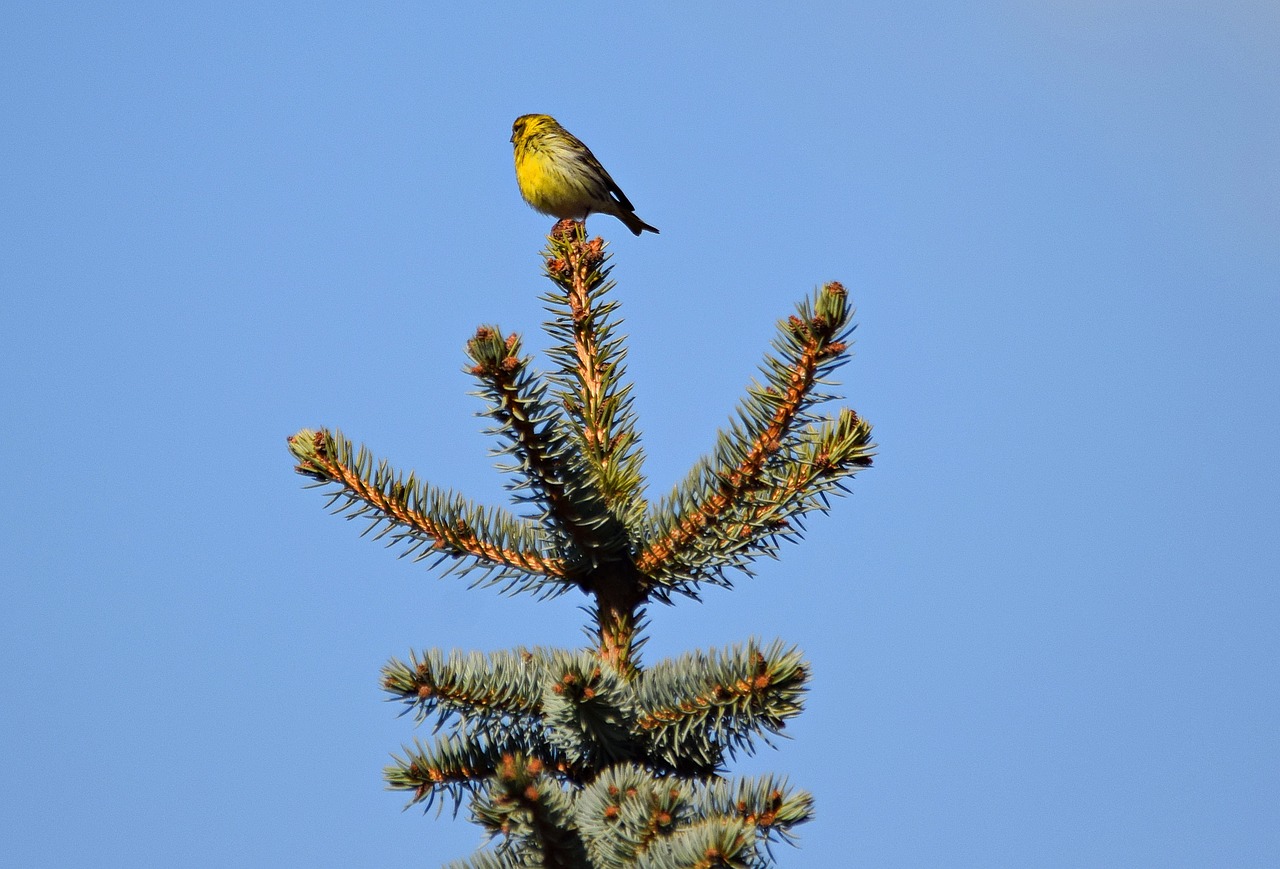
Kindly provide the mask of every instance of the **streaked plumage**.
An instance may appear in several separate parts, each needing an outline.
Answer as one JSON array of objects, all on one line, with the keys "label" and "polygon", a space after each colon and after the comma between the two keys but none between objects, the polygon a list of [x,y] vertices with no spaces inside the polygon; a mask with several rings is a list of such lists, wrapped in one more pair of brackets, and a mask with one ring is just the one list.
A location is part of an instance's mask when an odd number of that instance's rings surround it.
[{"label": "streaked plumage", "polygon": [[516,177],[523,198],[537,211],[562,219],[584,220],[591,213],[610,214],[618,218],[637,236],[643,231],[660,232],[636,216],[634,207],[589,149],[548,115],[530,114],[515,119],[512,132]]}]

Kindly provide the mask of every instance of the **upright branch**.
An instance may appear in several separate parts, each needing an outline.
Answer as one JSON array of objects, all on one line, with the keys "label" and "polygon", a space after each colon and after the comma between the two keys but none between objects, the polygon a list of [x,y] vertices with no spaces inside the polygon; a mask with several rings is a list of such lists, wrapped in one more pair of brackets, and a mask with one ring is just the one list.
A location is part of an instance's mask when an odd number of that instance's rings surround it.
[{"label": "upright branch", "polygon": [[565,246],[566,259],[553,259],[547,264],[548,272],[565,287],[572,326],[572,337],[575,365],[573,371],[578,387],[578,403],[574,409],[582,424],[582,437],[587,454],[600,466],[606,467],[611,464],[618,447],[613,436],[618,427],[618,402],[609,400],[606,379],[608,362],[602,353],[597,320],[599,315],[593,312],[593,292],[603,284],[605,273],[602,267],[604,262],[603,239],[584,240],[585,226],[576,222],[560,229],[557,239],[570,242]]},{"label": "upright branch", "polygon": [[583,470],[581,460],[574,447],[572,431],[561,409],[547,400],[547,385],[529,371],[529,358],[522,356],[519,335],[503,336],[497,327],[484,326],[469,341],[466,349],[473,363],[469,370],[481,384],[481,395],[490,400],[486,414],[498,424],[488,432],[505,442],[495,453],[509,455],[516,461],[502,468],[515,474],[517,480],[507,486],[523,501],[537,505],[545,531],[557,540],[572,573],[580,578],[582,573],[627,545],[624,531],[611,518],[595,483]]},{"label": "upright branch", "polygon": [[563,220],[551,233],[545,270],[557,289],[543,298],[557,317],[545,326],[561,343],[549,351],[558,364],[559,395],[576,431],[585,471],[603,500],[609,515],[605,527],[617,530],[619,545],[610,559],[597,564],[585,582],[594,598],[600,657],[624,674],[634,674],[635,635],[642,618],[645,584],[631,560],[634,542],[647,507],[643,498],[642,454],[631,407],[631,385],[623,380],[625,351],[621,337],[615,337],[612,317],[617,305],[603,298],[613,285],[609,278],[603,239],[586,240],[584,224]]},{"label": "upright branch", "polygon": [[743,567],[759,555],[773,552],[776,538],[795,536],[794,520],[813,509],[825,509],[827,493],[840,487],[841,480],[872,463],[871,427],[850,410],[842,410],[834,420],[815,418],[810,410],[829,397],[816,391],[824,376],[847,359],[851,312],[844,286],[834,282],[825,285],[811,303],[802,303],[796,314],[781,322],[774,345],[779,355],[766,357],[762,370],[767,384],[754,386],[739,409],[737,421],[720,438],[712,457],[699,463],[686,481],[660,505],[653,518],[654,531],[636,558],[637,569],[656,583],[691,594],[691,581],[723,581],[722,572],[725,566]]},{"label": "upright branch", "polygon": [[603,239],[586,240],[584,224],[563,220],[550,235],[545,271],[557,288],[543,297],[555,318],[545,324],[549,333],[560,342],[548,351],[560,370],[553,376],[559,387],[558,394],[576,429],[583,458],[614,518],[633,531],[644,515],[642,458],[631,401],[631,385],[623,380],[626,350],[621,336],[615,336],[612,316],[618,305],[604,298],[612,288]]}]

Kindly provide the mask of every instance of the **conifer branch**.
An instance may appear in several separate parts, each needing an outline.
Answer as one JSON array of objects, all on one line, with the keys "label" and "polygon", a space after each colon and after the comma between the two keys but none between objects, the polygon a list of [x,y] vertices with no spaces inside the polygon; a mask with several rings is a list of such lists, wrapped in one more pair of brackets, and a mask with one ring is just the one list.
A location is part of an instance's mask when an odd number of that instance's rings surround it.
[{"label": "conifer branch", "polygon": [[[543,297],[557,317],[544,325],[559,344],[548,351],[558,365],[557,391],[576,439],[576,461],[567,478],[580,480],[603,503],[605,514],[585,511],[580,533],[569,533],[591,552],[592,569],[580,582],[595,597],[601,659],[627,677],[634,672],[634,643],[644,597],[642,580],[631,566],[632,540],[643,536],[642,523],[646,509],[643,494],[642,459],[630,397],[631,386],[623,381],[625,350],[621,338],[614,338],[612,318],[617,303],[603,301],[611,287],[602,238],[586,240],[584,226],[570,221],[558,224],[548,239],[546,271],[558,289]],[[491,363],[511,367],[518,363],[502,361],[491,335],[485,338]]]},{"label": "conifer branch", "polygon": [[583,768],[599,769],[611,763],[633,759],[641,755],[641,747],[631,733],[634,716],[634,691],[614,668],[606,664],[593,651],[573,654],[561,655],[552,670],[553,678],[543,695],[542,714],[548,740],[566,759]]},{"label": "conifer branch", "polygon": [[777,548],[776,540],[797,538],[801,519],[812,510],[828,511],[830,492],[843,489],[842,480],[871,464],[874,448],[870,441],[871,426],[850,409],[844,408],[834,420],[824,420],[799,435],[792,459],[775,471],[773,487],[748,503],[737,505],[728,518],[713,530],[728,563],[741,567],[760,554],[773,554]]},{"label": "conifer branch", "polygon": [[794,827],[812,819],[812,798],[807,792],[790,790],[785,781],[766,776],[759,779],[745,779],[734,782],[716,781],[694,785],[685,798],[681,813],[688,820],[668,835],[651,839],[645,843],[634,862],[625,864],[633,867],[742,866],[768,866],[773,862],[768,852],[769,842],[776,840],[792,842]]},{"label": "conifer branch", "polygon": [[754,869],[768,864],[760,855],[754,828],[740,819],[712,816],[689,824],[670,836],[656,839],[638,857],[632,865],[635,869],[734,869]]},{"label": "conifer branch", "polygon": [[[713,456],[700,462],[686,481],[662,502],[653,519],[655,532],[636,558],[637,569],[660,586],[691,595],[698,580],[728,584],[721,576],[725,565],[743,568],[757,556],[773,552],[775,538],[794,534],[789,518],[819,504],[837,480],[871,464],[870,426],[847,413],[840,417],[834,430],[843,437],[833,439],[825,428],[805,430],[813,421],[809,409],[829,397],[814,391],[825,375],[846,360],[851,312],[844,287],[834,281],[821,288],[813,302],[800,304],[797,314],[782,322],[775,346],[782,358],[767,356],[763,368],[768,385],[754,388],[738,412],[739,420],[721,436]],[[810,443],[821,444],[822,450],[806,449]]]},{"label": "conifer branch", "polygon": [[569,781],[581,783],[582,773],[550,747],[534,743],[522,745],[516,750],[506,742],[466,732],[444,735],[429,746],[415,740],[414,748],[403,747],[404,757],[393,756],[394,764],[384,769],[384,779],[392,790],[412,791],[410,805],[422,803],[429,808],[436,798],[447,797],[457,805],[465,793],[475,791],[479,784],[497,773],[505,756],[517,750],[530,761],[538,761],[547,772]]},{"label": "conifer branch", "polygon": [[608,278],[603,239],[585,240],[585,225],[562,221],[548,238],[546,273],[558,289],[543,297],[556,317],[544,325],[548,332],[561,343],[547,351],[559,366],[560,397],[575,426],[582,457],[611,513],[628,528],[636,528],[644,515],[642,460],[630,396],[631,385],[623,381],[626,350],[620,337],[614,338],[612,315],[618,305],[602,300],[614,284]]},{"label": "conifer branch", "polygon": [[491,779],[488,791],[473,802],[472,817],[494,835],[501,835],[506,840],[501,849],[520,859],[551,869],[582,869],[588,865],[585,847],[574,826],[572,800],[561,789],[557,781],[546,774],[542,760],[506,753]]},{"label": "conifer branch", "polygon": [[514,334],[503,338],[497,327],[481,327],[467,344],[467,352],[474,364],[469,371],[479,380],[490,406],[486,414],[499,424],[489,432],[503,437],[508,443],[500,452],[512,454],[518,464],[504,469],[516,472],[524,479],[508,488],[531,490],[522,500],[532,501],[541,508],[548,533],[567,538],[572,554],[570,570],[577,572],[628,548],[626,530],[611,516],[588,474],[584,474],[561,410],[546,401],[546,386],[529,373],[529,358],[521,356],[520,338]]},{"label": "conifer branch", "polygon": [[577,826],[584,836],[593,865],[603,867],[627,867],[655,838],[669,835],[691,820],[690,808],[693,796],[692,786],[687,782],[672,778],[655,778],[649,770],[637,764],[621,763],[605,769],[577,798],[575,808]]},{"label": "conifer branch", "polygon": [[452,861],[446,865],[445,869],[543,869],[543,863],[534,856],[513,853],[510,849],[502,852],[488,851],[478,851],[467,859]]},{"label": "conifer branch", "polygon": [[438,798],[451,802],[455,813],[465,794],[474,792],[480,780],[493,773],[501,759],[501,752],[490,743],[469,741],[457,736],[448,736],[429,748],[415,742],[415,750],[404,749],[405,757],[393,756],[395,765],[384,768],[384,778],[391,790],[410,790],[413,795],[409,804],[421,804],[428,810]]},{"label": "conifer branch", "polygon": [[657,665],[645,673],[638,686],[636,727],[648,734],[653,752],[673,763],[678,759],[698,759],[705,763],[718,762],[720,752],[750,751],[761,730],[778,735],[784,728],[786,720],[800,714],[810,670],[799,651],[776,641],[765,650],[750,642],[745,649],[738,646],[720,653],[693,652]]},{"label": "conifer branch", "polygon": [[777,779],[767,774],[759,779],[745,778],[734,782],[712,781],[698,787],[694,799],[697,806],[697,814],[736,817],[757,828],[767,840],[774,837],[791,842],[793,828],[812,819],[813,799],[809,793],[791,789],[785,779]]},{"label": "conifer branch", "polygon": [[539,721],[543,691],[548,680],[548,652],[520,648],[512,651],[500,651],[487,654],[452,652],[447,655],[439,649],[429,650],[421,656],[411,652],[408,664],[394,659],[383,667],[382,688],[414,710],[416,719],[421,723],[434,713],[440,716],[439,726],[445,724],[451,716],[457,715],[464,724],[483,723],[494,719],[523,718],[531,725]]},{"label": "conifer branch", "polygon": [[473,560],[461,570],[482,569],[488,583],[507,581],[507,588],[545,588],[548,581],[560,582],[560,588],[551,589],[552,593],[563,591],[570,572],[564,560],[544,555],[547,535],[539,528],[504,511],[472,506],[461,497],[426,484],[411,474],[406,478],[392,470],[384,460],[375,464],[372,456],[363,446],[357,451],[339,432],[302,430],[288,439],[289,448],[298,462],[294,470],[323,484],[337,485],[329,500],[336,512],[350,519],[366,517],[371,521],[366,533],[379,529],[375,539],[391,534],[389,545],[408,544],[402,556],[413,555],[417,561],[434,555],[448,558]]}]

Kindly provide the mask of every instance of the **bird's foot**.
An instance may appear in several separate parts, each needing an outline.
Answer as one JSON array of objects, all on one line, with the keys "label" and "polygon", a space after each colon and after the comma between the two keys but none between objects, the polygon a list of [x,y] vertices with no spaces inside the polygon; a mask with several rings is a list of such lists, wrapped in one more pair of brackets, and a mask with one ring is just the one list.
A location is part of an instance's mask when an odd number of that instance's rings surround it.
[{"label": "bird's foot", "polygon": [[570,218],[566,218],[558,221],[553,227],[551,231],[551,236],[556,239],[563,240],[572,240],[578,237],[579,227],[582,227],[581,232],[585,235],[585,221],[578,221]]}]

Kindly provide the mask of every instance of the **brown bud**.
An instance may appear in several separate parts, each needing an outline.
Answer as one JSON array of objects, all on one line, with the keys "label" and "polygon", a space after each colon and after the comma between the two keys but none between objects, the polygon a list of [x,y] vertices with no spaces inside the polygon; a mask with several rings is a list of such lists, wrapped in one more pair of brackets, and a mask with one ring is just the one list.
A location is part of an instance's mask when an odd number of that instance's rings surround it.
[{"label": "brown bud", "polygon": [[513,754],[507,753],[502,756],[498,771],[499,776],[504,780],[509,781],[514,780],[516,776],[515,760]]}]

